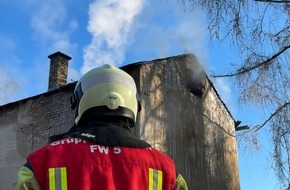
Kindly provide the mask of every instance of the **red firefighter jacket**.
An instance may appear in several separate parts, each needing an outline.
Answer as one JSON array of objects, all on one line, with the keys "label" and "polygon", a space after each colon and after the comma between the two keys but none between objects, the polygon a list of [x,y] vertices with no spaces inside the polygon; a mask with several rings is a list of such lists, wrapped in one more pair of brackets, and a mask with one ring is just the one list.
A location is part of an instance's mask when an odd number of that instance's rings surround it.
[{"label": "red firefighter jacket", "polygon": [[41,190],[106,190],[155,190],[171,190],[174,188],[176,177],[174,162],[166,155],[152,148],[141,148],[110,146],[99,145],[79,138],[70,137],[52,143],[36,151],[29,155],[28,159],[36,179],[39,184]]}]

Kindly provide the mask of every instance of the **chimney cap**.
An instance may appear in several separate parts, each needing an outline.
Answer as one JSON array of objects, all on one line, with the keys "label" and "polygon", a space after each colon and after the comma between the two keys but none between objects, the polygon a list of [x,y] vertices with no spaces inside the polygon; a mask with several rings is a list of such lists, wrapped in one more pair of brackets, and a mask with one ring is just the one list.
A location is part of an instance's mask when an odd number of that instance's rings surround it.
[{"label": "chimney cap", "polygon": [[56,52],[48,56],[49,59],[53,59],[52,58],[57,56],[61,56],[67,59],[67,60],[71,60],[71,57],[59,51]]}]

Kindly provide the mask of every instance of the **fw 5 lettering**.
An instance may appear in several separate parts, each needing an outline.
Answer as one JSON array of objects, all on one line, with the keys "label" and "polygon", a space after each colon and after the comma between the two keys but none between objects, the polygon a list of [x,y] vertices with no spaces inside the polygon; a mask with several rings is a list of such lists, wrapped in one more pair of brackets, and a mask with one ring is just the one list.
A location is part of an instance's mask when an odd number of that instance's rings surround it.
[{"label": "fw 5 lettering", "polygon": [[90,145],[90,152],[93,153],[98,152],[104,154],[109,154],[109,151],[113,151],[114,154],[120,154],[121,152],[121,148],[119,147],[112,147],[97,145]]}]

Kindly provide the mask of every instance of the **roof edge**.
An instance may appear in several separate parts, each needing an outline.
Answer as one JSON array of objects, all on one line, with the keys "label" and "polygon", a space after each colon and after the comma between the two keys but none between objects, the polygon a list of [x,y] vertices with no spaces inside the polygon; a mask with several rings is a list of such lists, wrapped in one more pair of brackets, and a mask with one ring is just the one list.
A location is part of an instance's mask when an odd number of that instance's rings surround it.
[{"label": "roof edge", "polygon": [[77,82],[72,82],[74,83],[69,83],[65,85],[55,89],[39,94],[29,97],[19,100],[12,102],[6,104],[0,105],[0,109],[2,110],[6,108],[11,107],[18,104],[28,101],[28,100],[36,98],[42,96],[46,96],[54,93],[63,91],[67,90],[71,88],[74,88]]}]

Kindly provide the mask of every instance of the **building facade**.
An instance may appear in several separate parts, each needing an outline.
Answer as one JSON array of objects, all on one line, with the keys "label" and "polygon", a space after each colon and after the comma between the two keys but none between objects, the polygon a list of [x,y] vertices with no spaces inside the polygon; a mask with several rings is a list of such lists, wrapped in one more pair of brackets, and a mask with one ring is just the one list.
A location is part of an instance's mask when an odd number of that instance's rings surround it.
[{"label": "building facade", "polygon": [[[146,141],[159,150],[164,152],[174,159],[178,172],[184,176],[190,189],[213,190],[211,189],[240,190],[237,151],[235,133],[235,121],[206,75],[193,55],[186,54],[157,60],[129,64],[121,68],[126,71],[133,77],[137,85],[138,95],[142,108],[137,119],[137,125],[134,130],[137,136]],[[76,83],[65,84],[63,78],[66,80],[68,61],[72,58],[59,52],[58,52],[49,56],[50,60],[50,74],[48,91],[42,94],[15,102],[0,106],[0,183],[1,189],[13,189],[16,182],[18,169],[26,161],[26,157],[30,152],[43,146],[61,134],[66,132],[73,124],[73,113],[70,107],[70,96]],[[56,81],[55,76],[62,78]]]}]

